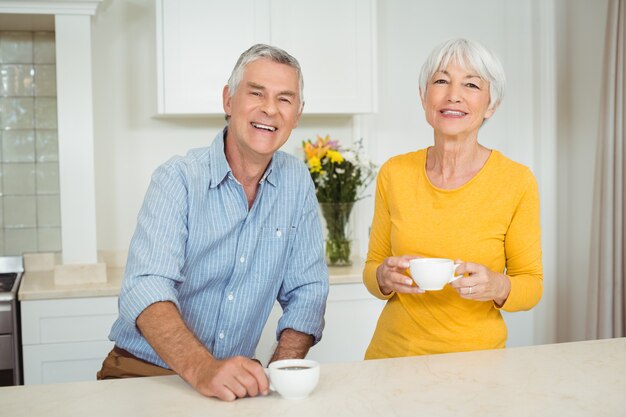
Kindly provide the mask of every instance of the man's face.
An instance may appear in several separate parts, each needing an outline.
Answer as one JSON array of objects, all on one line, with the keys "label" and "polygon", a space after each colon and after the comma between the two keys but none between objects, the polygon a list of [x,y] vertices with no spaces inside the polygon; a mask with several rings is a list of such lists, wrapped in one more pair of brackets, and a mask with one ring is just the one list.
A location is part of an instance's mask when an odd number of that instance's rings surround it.
[{"label": "man's face", "polygon": [[226,115],[230,115],[228,134],[227,138],[231,145],[235,145],[239,153],[245,157],[269,161],[274,153],[288,140],[291,132],[297,125],[301,112],[301,101],[298,75],[295,69],[285,64],[277,63],[267,59],[261,58],[246,65],[242,79],[234,95],[230,98],[228,86],[223,89],[223,104]]}]

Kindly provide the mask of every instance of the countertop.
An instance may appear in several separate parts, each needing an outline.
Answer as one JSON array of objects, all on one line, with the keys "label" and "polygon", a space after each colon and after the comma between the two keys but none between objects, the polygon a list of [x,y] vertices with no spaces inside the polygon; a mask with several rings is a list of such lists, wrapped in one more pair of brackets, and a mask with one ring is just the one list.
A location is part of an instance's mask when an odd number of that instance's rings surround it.
[{"label": "countertop", "polygon": [[[107,281],[102,283],[91,283],[68,285],[56,285],[54,278],[54,271],[50,270],[44,271],[26,271],[23,276],[18,295],[19,301],[31,300],[94,297],[118,296],[124,272],[124,266],[107,267]],[[329,281],[331,285],[362,283],[363,259],[355,259],[352,266],[340,267],[329,267]]]},{"label": "countertop", "polygon": [[483,351],[322,365],[319,385],[306,400],[284,400],[274,393],[266,397],[246,398],[229,403],[201,396],[177,376],[158,377],[0,388],[1,416],[89,416],[93,417],[158,416],[335,416],[479,416],[626,416],[626,338]]}]

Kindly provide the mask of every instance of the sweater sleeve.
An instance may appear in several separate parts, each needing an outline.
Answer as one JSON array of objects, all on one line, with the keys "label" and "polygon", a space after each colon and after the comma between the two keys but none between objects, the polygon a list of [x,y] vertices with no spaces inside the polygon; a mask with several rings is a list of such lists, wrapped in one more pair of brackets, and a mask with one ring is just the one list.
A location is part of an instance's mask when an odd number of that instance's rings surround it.
[{"label": "sweater sleeve", "polygon": [[513,216],[505,238],[506,271],[511,283],[511,289],[508,297],[501,309],[510,312],[528,310],[535,306],[541,298],[543,290],[543,278],[541,240],[539,196],[537,182],[529,170],[527,185],[524,190]]},{"label": "sweater sleeve", "polygon": [[393,292],[387,295],[383,294],[378,284],[376,276],[376,271],[379,265],[381,265],[384,259],[392,255],[390,238],[391,232],[391,222],[389,209],[386,198],[387,174],[387,163],[381,167],[376,182],[375,205],[374,214],[370,231],[368,252],[363,275],[363,281],[366,287],[371,294],[380,299],[385,300],[391,298],[394,294]]}]

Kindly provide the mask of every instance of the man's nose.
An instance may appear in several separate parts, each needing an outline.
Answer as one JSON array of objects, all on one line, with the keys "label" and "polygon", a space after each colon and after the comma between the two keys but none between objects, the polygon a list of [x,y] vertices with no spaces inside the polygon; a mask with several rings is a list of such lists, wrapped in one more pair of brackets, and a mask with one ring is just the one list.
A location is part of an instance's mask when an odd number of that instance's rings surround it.
[{"label": "man's nose", "polygon": [[269,115],[272,115],[276,113],[277,109],[276,103],[274,99],[270,98],[266,98],[263,102],[261,106],[261,110],[265,113]]}]

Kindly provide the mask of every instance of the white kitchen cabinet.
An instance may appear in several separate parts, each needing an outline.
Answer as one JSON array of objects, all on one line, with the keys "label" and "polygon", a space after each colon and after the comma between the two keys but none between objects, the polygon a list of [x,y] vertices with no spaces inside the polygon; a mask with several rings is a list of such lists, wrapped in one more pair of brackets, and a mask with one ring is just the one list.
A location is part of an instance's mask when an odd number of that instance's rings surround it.
[{"label": "white kitchen cabinet", "polygon": [[[375,329],[380,314],[386,302],[376,298],[368,292],[362,283],[351,283],[347,284],[335,284],[330,286],[325,318],[325,327],[321,341],[310,350],[306,358],[316,360],[322,363],[345,362],[362,360]],[[527,312],[503,313],[508,329],[507,347],[529,346],[534,344],[532,328],[528,323],[532,323],[533,315],[532,310]],[[275,304],[264,329],[256,351],[256,356],[263,364],[267,364],[276,347],[276,330],[278,321],[283,313],[280,305]]]},{"label": "white kitchen cabinet", "polygon": [[118,314],[117,297],[92,297],[88,298],[80,298],[45,300],[26,300],[21,302],[21,311],[24,384],[34,384],[94,380],[103,360],[114,345],[107,339],[112,325]]},{"label": "white kitchen cabinet", "polygon": [[376,111],[375,63],[375,20],[376,4],[375,0],[317,0],[313,1],[271,0],[271,42],[287,51],[298,59],[302,67],[304,78],[305,113],[319,114],[338,113],[367,113]]},{"label": "white kitchen cabinet", "polygon": [[372,112],[376,110],[375,22],[376,0],[328,0],[306,1],[271,0],[156,0],[157,25],[158,113],[163,115],[222,114],[222,90],[240,53],[255,43],[268,43],[285,49],[299,60],[303,70],[305,86],[305,114],[351,114]]},{"label": "white kitchen cabinet", "polygon": [[[325,327],[321,341],[311,349],[306,358],[317,360],[322,363],[345,362],[362,360],[385,302],[374,297],[368,292],[362,283],[352,283],[348,284],[335,284],[330,286],[325,318]],[[256,353],[256,357],[266,364],[275,350],[276,344],[276,329],[278,321],[283,312],[277,303],[273,309],[262,334]]]}]

